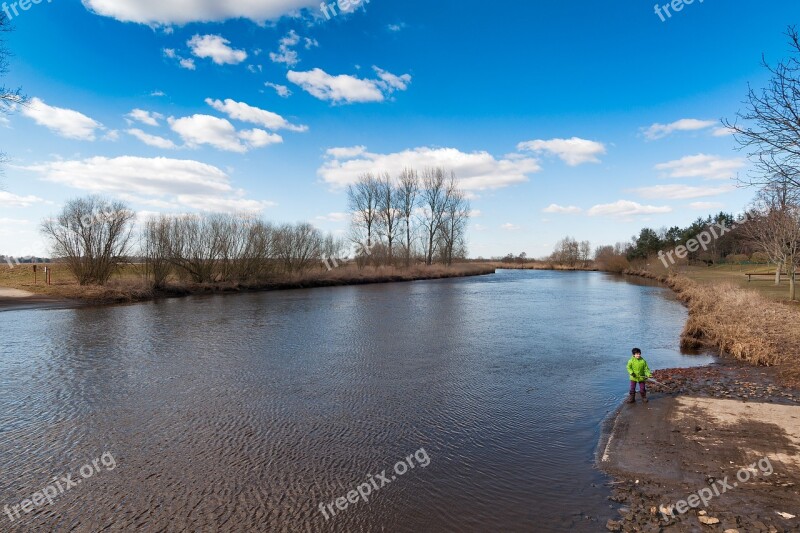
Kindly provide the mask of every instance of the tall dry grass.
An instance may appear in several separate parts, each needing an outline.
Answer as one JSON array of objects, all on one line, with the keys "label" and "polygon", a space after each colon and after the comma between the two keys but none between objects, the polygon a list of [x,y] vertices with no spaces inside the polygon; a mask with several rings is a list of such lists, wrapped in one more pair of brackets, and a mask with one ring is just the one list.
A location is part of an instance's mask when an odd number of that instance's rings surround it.
[{"label": "tall dry grass", "polygon": [[687,348],[710,348],[754,365],[779,367],[782,376],[788,384],[800,385],[800,314],[795,308],[771,301],[753,291],[739,288],[727,283],[703,285],[679,275],[666,276],[646,271],[636,270],[625,273],[662,282],[673,290],[689,309],[689,318],[682,334],[681,345]]}]

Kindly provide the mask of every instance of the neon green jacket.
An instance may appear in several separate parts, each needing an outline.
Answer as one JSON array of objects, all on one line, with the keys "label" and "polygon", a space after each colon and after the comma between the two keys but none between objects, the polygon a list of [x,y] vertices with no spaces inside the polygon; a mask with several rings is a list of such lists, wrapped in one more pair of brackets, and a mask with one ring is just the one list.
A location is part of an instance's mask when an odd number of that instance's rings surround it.
[{"label": "neon green jacket", "polygon": [[652,375],[647,363],[644,358],[640,358],[637,360],[634,356],[627,362],[627,368],[631,381],[644,382]]}]

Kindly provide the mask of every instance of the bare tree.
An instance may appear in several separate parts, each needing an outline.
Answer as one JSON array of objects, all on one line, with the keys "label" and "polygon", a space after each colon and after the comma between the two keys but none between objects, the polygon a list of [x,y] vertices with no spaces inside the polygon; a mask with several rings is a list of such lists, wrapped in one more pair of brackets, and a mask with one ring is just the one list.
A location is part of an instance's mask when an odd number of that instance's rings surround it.
[{"label": "bare tree", "polygon": [[387,260],[390,265],[394,265],[394,245],[401,227],[402,209],[401,194],[395,186],[391,176],[387,173],[383,173],[376,181],[377,203],[377,232],[385,241],[387,245]]},{"label": "bare tree", "polygon": [[399,178],[399,193],[400,197],[399,206],[401,216],[405,226],[405,239],[404,243],[405,251],[405,263],[406,267],[410,266],[412,247],[412,217],[417,204],[417,196],[419,192],[419,178],[416,172],[411,169],[404,169]]},{"label": "bare tree", "polygon": [[745,111],[738,112],[735,121],[723,120],[723,124],[734,132],[735,138],[741,149],[747,152],[756,169],[743,182],[748,185],[771,186],[776,180],[788,182],[794,190],[800,188],[800,88],[800,37],[795,27],[790,27],[787,32],[792,56],[772,67],[764,57],[762,63],[771,76],[767,86],[760,91],[749,88]]},{"label": "bare tree", "polygon": [[147,275],[152,278],[154,287],[159,288],[163,287],[171,271],[170,254],[170,244],[169,239],[171,227],[171,219],[163,214],[158,217],[151,217],[144,224],[142,232],[142,251],[145,260]]},{"label": "bare tree", "polygon": [[359,177],[356,183],[348,187],[348,197],[349,209],[353,214],[352,229],[353,233],[352,238],[355,245],[360,248],[359,255],[363,257],[370,255],[376,237],[375,230],[379,215],[378,203],[379,199],[378,181],[373,174],[368,173]]},{"label": "bare tree", "polygon": [[451,265],[455,256],[466,256],[466,231],[470,213],[470,205],[464,194],[458,187],[455,176],[451,174],[446,191],[446,206],[441,229],[443,245],[442,255],[445,265]]},{"label": "bare tree", "polygon": [[[0,84],[0,115],[8,114],[19,104],[26,104],[27,98],[22,94],[21,89],[12,89]],[[5,40],[2,38],[2,34],[11,31],[10,20],[5,12],[0,11],[0,79],[4,78],[9,70],[9,59],[11,55],[5,45]],[[7,155],[0,146],[0,165],[8,161]]]},{"label": "bare tree", "polygon": [[426,264],[431,266],[437,247],[439,234],[442,229],[442,225],[448,205],[447,192],[447,172],[442,168],[425,169],[422,174],[422,183],[420,193],[420,202],[423,213],[420,218],[420,222],[424,234],[425,244]]},{"label": "bare tree", "polygon": [[295,225],[286,224],[280,227],[275,236],[275,255],[282,263],[285,271],[289,273],[302,272],[310,268],[313,263],[321,259],[322,237],[320,231],[307,223],[302,223]]},{"label": "bare tree", "polygon": [[174,219],[171,225],[169,238],[170,248],[170,262],[179,269],[179,271],[187,276],[196,283],[205,283],[213,281],[219,260],[220,236],[218,232],[219,227],[214,220],[214,215],[184,215]]},{"label": "bare tree", "polygon": [[591,243],[588,241],[582,241],[579,246],[579,252],[580,260],[585,268],[591,259],[592,254],[591,247]]},{"label": "bare tree", "polygon": [[95,196],[69,200],[65,205],[58,217],[44,220],[40,230],[49,242],[52,255],[64,261],[70,271],[76,278],[80,285],[94,284],[105,285],[118,264],[124,261],[131,248],[133,225],[135,214],[123,202],[114,202]]}]

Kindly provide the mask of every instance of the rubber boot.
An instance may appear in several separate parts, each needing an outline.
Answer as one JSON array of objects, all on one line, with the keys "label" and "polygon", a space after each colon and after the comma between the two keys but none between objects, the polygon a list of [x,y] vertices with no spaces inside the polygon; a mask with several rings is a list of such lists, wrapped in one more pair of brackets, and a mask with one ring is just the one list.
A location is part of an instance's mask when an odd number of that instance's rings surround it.
[{"label": "rubber boot", "polygon": [[648,403],[647,392],[645,391],[641,391],[641,396],[643,403]]},{"label": "rubber boot", "polygon": [[629,398],[626,402],[626,403],[631,404],[637,403],[636,402],[635,398],[636,394],[635,392],[631,392],[633,393],[629,393]]}]

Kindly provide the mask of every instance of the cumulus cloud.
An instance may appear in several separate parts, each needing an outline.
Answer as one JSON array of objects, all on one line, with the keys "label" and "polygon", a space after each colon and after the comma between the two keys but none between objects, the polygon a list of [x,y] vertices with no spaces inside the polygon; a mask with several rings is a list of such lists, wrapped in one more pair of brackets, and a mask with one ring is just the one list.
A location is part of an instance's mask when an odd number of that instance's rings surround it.
[{"label": "cumulus cloud", "polygon": [[627,218],[638,215],[659,214],[668,213],[672,212],[672,208],[667,206],[660,207],[640,204],[636,202],[625,200],[620,200],[614,203],[597,205],[591,208],[588,212],[588,216],[607,216],[617,218]]},{"label": "cumulus cloud", "polygon": [[689,156],[676,160],[656,165],[657,170],[663,171],[665,177],[674,178],[704,178],[712,180],[718,180],[729,179],[735,176],[737,172],[746,166],[746,161],[742,158],[725,159],[716,155],[698,154],[693,156]]},{"label": "cumulus cloud", "polygon": [[577,214],[583,211],[580,207],[572,206],[561,206],[557,204],[552,204],[543,210],[544,213],[569,214]]},{"label": "cumulus cloud", "polygon": [[328,184],[338,188],[344,187],[355,182],[359,175],[368,172],[388,172],[392,175],[396,175],[406,168],[411,167],[420,171],[426,168],[443,167],[455,172],[462,187],[469,191],[496,189],[528,181],[528,176],[541,170],[537,159],[522,157],[509,157],[498,159],[484,151],[466,153],[453,148],[438,148],[420,147],[389,154],[370,153],[363,147],[329,148],[324,164],[318,169],[318,175]]},{"label": "cumulus cloud", "polygon": [[297,51],[293,48],[300,43],[300,36],[292,29],[288,34],[279,41],[279,48],[278,52],[271,52],[269,56],[272,62],[284,64],[290,67],[294,66],[300,61]]},{"label": "cumulus cloud", "polygon": [[128,134],[136,138],[148,146],[164,149],[177,149],[178,147],[173,141],[156,135],[148,134],[140,129],[134,128],[126,130]]},{"label": "cumulus cloud", "polygon": [[38,197],[32,195],[24,196],[17,195],[6,191],[0,191],[0,207],[9,208],[25,208],[37,203],[42,203],[45,201]]},{"label": "cumulus cloud", "polygon": [[379,79],[363,79],[348,75],[331,75],[318,68],[305,72],[291,71],[287,72],[287,79],[318,99],[339,104],[346,104],[376,102],[382,102],[393,92],[406,90],[412,79],[410,75],[406,74],[398,76],[377,67],[373,67]]},{"label": "cumulus cloud", "polygon": [[209,145],[221,150],[243,153],[247,152],[250,148],[256,148],[284,141],[281,136],[260,130],[250,130],[239,132],[228,120],[203,114],[196,114],[190,117],[185,117],[177,119],[170,117],[168,121],[172,130],[180,135],[188,147],[195,148],[201,145]]},{"label": "cumulus cloud", "polygon": [[196,161],[164,158],[147,158],[125,156],[115,158],[97,157],[81,160],[56,161],[30,166],[25,169],[38,173],[45,180],[93,193],[113,195],[126,200],[164,208],[183,209],[187,208],[211,211],[237,211],[244,210],[257,211],[272,204],[268,202],[247,199],[243,191],[234,189],[228,176],[219,168]]},{"label": "cumulus cloud", "polygon": [[685,131],[695,131],[707,129],[717,124],[717,121],[692,119],[681,119],[674,122],[667,124],[656,123],[646,128],[642,128],[643,135],[649,140],[656,140],[664,138],[676,132]]},{"label": "cumulus cloud", "polygon": [[249,19],[259,23],[294,14],[305,8],[317,8],[319,2],[315,0],[141,0],[82,0],[85,7],[97,14],[113,18],[123,22],[132,22],[151,25],[185,24],[193,22],[211,22],[242,18]]},{"label": "cumulus cloud", "polygon": [[199,58],[209,58],[216,64],[220,65],[231,64],[239,64],[248,58],[246,51],[233,49],[230,45],[230,41],[219,35],[202,35],[196,34],[187,43],[191,50],[193,55]]},{"label": "cumulus cloud", "polygon": [[237,102],[231,99],[227,99],[223,101],[208,98],[204,101],[216,110],[227,115],[229,118],[262,126],[271,130],[275,131],[283,129],[296,132],[304,132],[308,130],[308,127],[304,125],[296,125],[292,124],[280,115],[266,110],[251,106],[242,102]]},{"label": "cumulus cloud", "polygon": [[733,191],[736,188],[732,186],[708,187],[698,187],[676,184],[674,185],[660,185],[635,189],[632,191],[639,194],[641,197],[649,199],[668,199],[672,200],[691,199],[705,197],[716,196]]},{"label": "cumulus cloud", "polygon": [[528,151],[536,153],[546,153],[557,156],[569,166],[576,166],[587,163],[601,163],[599,156],[606,153],[606,147],[601,143],[576,137],[569,139],[536,140],[519,143],[517,148],[521,151]]},{"label": "cumulus cloud", "polygon": [[48,105],[43,100],[33,97],[27,105],[21,107],[22,114],[32,119],[39,125],[46,127],[55,133],[65,138],[90,141],[95,141],[97,131],[105,129],[101,123],[77,111]]},{"label": "cumulus cloud", "polygon": [[264,86],[271,88],[275,91],[277,95],[283,98],[288,98],[292,93],[287,86],[282,85],[269,82],[265,82]]},{"label": "cumulus cloud", "polygon": [[159,126],[159,120],[165,118],[161,114],[140,109],[133,109],[129,114],[126,115],[128,122],[135,121],[151,126]]}]

